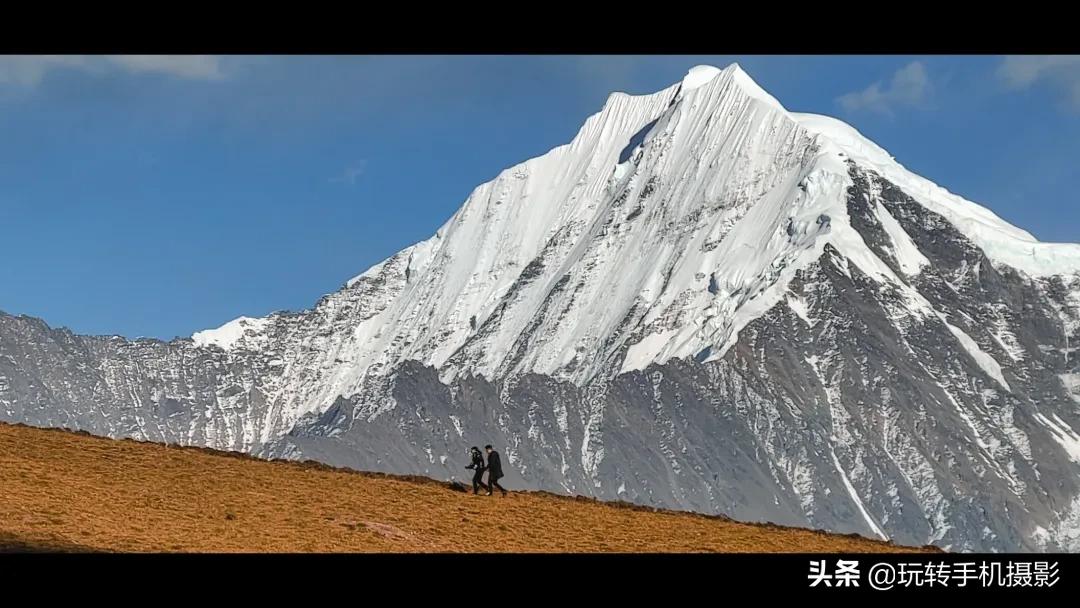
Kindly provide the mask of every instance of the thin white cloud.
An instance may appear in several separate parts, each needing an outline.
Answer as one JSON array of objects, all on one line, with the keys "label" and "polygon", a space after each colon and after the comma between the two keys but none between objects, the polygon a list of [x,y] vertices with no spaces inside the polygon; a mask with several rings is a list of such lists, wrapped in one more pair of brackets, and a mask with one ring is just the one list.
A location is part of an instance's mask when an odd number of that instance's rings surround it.
[{"label": "thin white cloud", "polygon": [[847,111],[852,112],[866,110],[890,115],[896,106],[921,106],[933,92],[933,86],[924,66],[921,62],[915,61],[897,70],[887,86],[880,81],[874,83],[862,90],[837,97],[837,102]]},{"label": "thin white cloud", "polygon": [[1016,90],[1026,89],[1046,82],[1059,89],[1067,106],[1072,110],[1080,112],[1080,54],[1071,56],[1010,56],[1005,58],[999,66],[998,75],[1009,88]]},{"label": "thin white cloud", "polygon": [[45,73],[52,69],[61,67],[76,68],[81,68],[85,66],[87,60],[82,56],[66,56],[48,55],[26,56],[9,55],[0,57],[0,85],[14,86],[24,88],[34,88],[43,80]]},{"label": "thin white cloud", "polygon": [[164,74],[187,79],[217,80],[224,77],[219,57],[210,55],[117,55],[107,57],[108,61],[128,71],[138,73],[144,72]]},{"label": "thin white cloud", "polygon": [[123,55],[101,56],[71,55],[0,55],[0,86],[35,89],[51,71],[64,69],[99,74],[117,71],[130,74],[155,73],[183,79],[206,80],[219,80],[225,77],[220,57],[204,55]]},{"label": "thin white cloud", "polygon": [[339,176],[331,178],[329,181],[333,183],[341,183],[350,185],[354,185],[359,177],[366,171],[367,160],[361,160],[356,163],[345,168]]}]

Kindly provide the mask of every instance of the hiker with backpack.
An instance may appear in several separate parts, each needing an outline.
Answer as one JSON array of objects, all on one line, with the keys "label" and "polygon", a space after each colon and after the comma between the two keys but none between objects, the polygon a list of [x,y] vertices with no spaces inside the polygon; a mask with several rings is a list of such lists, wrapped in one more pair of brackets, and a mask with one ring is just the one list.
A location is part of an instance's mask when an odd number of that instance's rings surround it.
[{"label": "hiker with backpack", "polygon": [[474,446],[470,449],[471,459],[471,464],[465,467],[468,469],[473,469],[474,473],[472,481],[474,494],[479,494],[478,487],[483,487],[491,495],[490,487],[482,481],[483,474],[486,469],[483,456],[479,448]]},{"label": "hiker with backpack", "polygon": [[504,497],[507,495],[507,490],[498,484],[498,480],[504,477],[501,465],[501,459],[499,454],[493,449],[491,445],[484,446],[488,456],[487,468],[488,472],[488,490],[487,495],[492,495],[494,488],[498,488]]}]

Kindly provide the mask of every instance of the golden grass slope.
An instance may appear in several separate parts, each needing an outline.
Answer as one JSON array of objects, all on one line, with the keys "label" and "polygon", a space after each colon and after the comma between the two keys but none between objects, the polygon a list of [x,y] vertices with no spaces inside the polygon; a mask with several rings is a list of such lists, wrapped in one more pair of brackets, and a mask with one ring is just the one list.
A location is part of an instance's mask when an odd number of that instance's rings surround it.
[{"label": "golden grass slope", "polygon": [[249,552],[873,552],[918,550],[867,539],[784,527],[738,523],[727,519],[531,492],[489,497],[455,491],[450,485],[421,477],[400,477],[340,470],[313,463],[271,462],[223,452],[99,438],[82,433],[0,424],[0,551]]}]

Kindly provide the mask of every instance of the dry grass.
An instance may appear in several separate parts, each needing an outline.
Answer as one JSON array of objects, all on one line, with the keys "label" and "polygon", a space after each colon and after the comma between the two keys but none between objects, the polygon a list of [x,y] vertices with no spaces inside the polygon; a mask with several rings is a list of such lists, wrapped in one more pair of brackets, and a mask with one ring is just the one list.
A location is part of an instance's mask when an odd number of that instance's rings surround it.
[{"label": "dry grass", "polygon": [[209,450],[97,438],[85,434],[0,424],[0,550],[175,552],[863,552],[912,550],[858,537],[833,535],[807,530],[737,523],[726,519],[563,497],[545,493],[513,493],[506,498],[461,493],[435,480],[350,472],[312,463],[270,462]]}]

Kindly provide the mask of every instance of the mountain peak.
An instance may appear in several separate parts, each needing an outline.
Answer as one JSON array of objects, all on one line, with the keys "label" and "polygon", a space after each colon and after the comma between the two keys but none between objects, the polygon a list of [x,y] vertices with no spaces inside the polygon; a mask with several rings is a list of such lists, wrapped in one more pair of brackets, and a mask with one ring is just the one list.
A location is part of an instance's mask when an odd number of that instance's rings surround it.
[{"label": "mountain peak", "polygon": [[681,81],[681,92],[686,93],[705,86],[712,82],[719,76],[723,75],[747,95],[780,111],[786,111],[782,104],[774,97],[762,88],[738,63],[732,63],[722,69],[709,65],[697,65],[690,69]]},{"label": "mountain peak", "polygon": [[682,90],[687,91],[695,89],[706,84],[715,78],[715,77],[723,71],[713,66],[707,65],[699,65],[690,69],[684,77],[682,81]]}]

